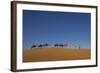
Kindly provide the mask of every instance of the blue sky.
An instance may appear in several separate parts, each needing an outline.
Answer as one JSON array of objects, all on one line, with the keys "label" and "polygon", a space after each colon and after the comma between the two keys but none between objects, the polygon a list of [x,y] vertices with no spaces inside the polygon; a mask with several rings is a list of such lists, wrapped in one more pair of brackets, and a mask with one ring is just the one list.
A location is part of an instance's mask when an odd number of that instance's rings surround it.
[{"label": "blue sky", "polygon": [[91,17],[90,13],[83,13],[67,12],[61,12],[45,11],[41,11],[27,10],[23,10],[23,46],[24,50],[26,48],[30,48],[33,43],[39,44],[42,43],[46,43],[46,42],[50,44],[59,43],[75,43],[80,44],[81,48],[90,48],[90,38],[91,32],[90,34],[91,30],[90,32],[91,28],[90,27],[91,23],[91,20],[90,22]]}]

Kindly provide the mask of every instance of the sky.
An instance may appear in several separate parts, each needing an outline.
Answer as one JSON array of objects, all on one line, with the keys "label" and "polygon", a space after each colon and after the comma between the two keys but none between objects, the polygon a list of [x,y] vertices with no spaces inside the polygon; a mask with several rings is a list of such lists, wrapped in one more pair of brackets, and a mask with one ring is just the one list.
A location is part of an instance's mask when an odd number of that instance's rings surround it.
[{"label": "sky", "polygon": [[91,37],[90,39],[91,33],[90,34],[91,30],[91,22],[90,18],[91,20],[91,15],[90,13],[68,12],[63,12],[47,11],[43,11],[27,10],[23,10],[23,48],[26,49],[31,47],[33,43],[39,44],[46,43],[50,44],[61,43],[67,43],[80,44],[80,47],[83,48],[90,48],[90,43]]}]

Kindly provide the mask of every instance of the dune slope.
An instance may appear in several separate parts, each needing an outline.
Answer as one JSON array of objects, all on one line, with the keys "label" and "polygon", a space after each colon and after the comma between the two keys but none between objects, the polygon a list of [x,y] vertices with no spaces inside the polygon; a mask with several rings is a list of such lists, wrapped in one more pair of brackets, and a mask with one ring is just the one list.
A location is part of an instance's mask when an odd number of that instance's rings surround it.
[{"label": "dune slope", "polygon": [[91,58],[91,54],[89,49],[81,49],[83,48],[79,49],[76,49],[72,48],[74,49],[70,48],[72,49],[68,48],[36,48],[38,49],[33,48],[31,49],[25,49],[23,52],[23,62],[32,62],[45,61],[49,61],[64,60],[77,60],[86,59],[90,59]]}]

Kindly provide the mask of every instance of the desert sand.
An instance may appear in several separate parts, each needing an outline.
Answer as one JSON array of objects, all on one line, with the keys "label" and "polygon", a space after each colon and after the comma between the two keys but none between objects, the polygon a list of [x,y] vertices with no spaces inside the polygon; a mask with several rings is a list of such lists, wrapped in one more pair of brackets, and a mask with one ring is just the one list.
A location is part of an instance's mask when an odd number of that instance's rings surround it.
[{"label": "desert sand", "polygon": [[81,49],[75,48],[32,48],[30,49],[24,49],[23,52],[23,62],[32,62],[47,61],[51,61],[66,60],[75,60],[90,59],[91,57],[91,53],[90,49],[86,49],[80,48]]}]

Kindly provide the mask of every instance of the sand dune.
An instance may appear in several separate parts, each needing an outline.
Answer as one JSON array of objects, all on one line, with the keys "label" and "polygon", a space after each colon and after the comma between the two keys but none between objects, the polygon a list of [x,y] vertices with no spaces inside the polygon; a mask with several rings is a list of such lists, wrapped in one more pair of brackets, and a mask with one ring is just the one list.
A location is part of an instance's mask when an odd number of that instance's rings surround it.
[{"label": "sand dune", "polygon": [[23,62],[32,62],[45,61],[49,61],[64,60],[77,60],[86,59],[90,59],[91,58],[91,54],[89,49],[81,49],[83,48],[79,49],[76,49],[72,48],[74,49],[70,48],[72,49],[68,48],[36,48],[38,49],[33,48],[31,49],[25,49],[23,52]]}]

